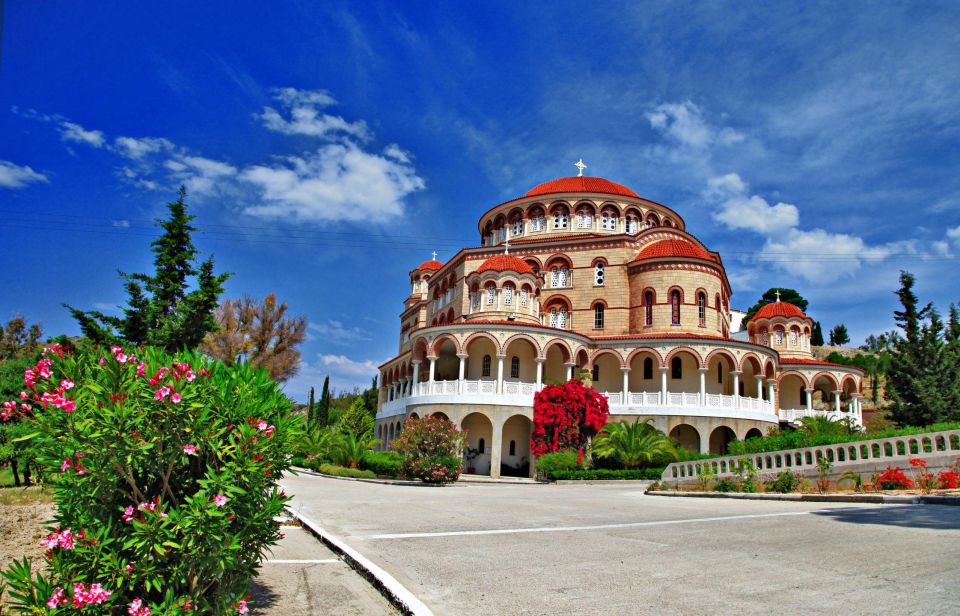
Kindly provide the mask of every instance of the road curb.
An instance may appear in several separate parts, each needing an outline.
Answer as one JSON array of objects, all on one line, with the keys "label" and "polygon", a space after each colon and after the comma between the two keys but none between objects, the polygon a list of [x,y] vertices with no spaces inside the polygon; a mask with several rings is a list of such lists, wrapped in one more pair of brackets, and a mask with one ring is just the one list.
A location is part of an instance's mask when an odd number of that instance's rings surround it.
[{"label": "road curb", "polygon": [[417,597],[391,575],[334,535],[330,533],[308,518],[288,506],[289,511],[305,528],[325,545],[344,559],[351,567],[362,575],[378,589],[401,613],[412,616],[433,616],[433,612]]},{"label": "road curb", "polygon": [[646,495],[674,497],[719,498],[750,500],[765,500],[803,502],[862,503],[885,504],[930,504],[960,506],[960,497],[954,496],[895,495],[879,494],[863,494],[841,495],[817,494],[729,493],[717,492],[658,491],[647,491]]}]

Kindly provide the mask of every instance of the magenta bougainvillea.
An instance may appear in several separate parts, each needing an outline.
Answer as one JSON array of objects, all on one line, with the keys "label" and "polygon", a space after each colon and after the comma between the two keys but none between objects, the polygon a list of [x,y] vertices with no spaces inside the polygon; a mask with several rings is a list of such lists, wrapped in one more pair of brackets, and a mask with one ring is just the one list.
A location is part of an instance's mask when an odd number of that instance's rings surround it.
[{"label": "magenta bougainvillea", "polygon": [[562,385],[548,385],[535,395],[534,406],[533,431],[530,445],[532,453],[538,456],[563,449],[581,450],[585,445],[588,439],[596,434],[605,426],[609,412],[607,399],[593,389],[585,386],[580,380],[572,380]]}]

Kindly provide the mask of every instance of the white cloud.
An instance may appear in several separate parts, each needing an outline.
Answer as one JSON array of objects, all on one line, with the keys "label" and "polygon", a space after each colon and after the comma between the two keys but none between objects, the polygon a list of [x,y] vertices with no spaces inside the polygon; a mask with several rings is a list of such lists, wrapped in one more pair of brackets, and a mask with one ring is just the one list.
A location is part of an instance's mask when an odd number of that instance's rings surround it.
[{"label": "white cloud", "polygon": [[[259,189],[265,204],[247,208],[247,213],[266,218],[294,219],[315,222],[334,221],[381,221],[398,216],[403,212],[405,198],[411,193],[424,188],[425,184],[411,164],[398,159],[399,148],[391,146],[381,155],[365,151],[356,144],[348,141],[341,144],[329,144],[318,149],[316,153],[300,157],[288,157],[282,165],[257,165],[246,168],[241,174],[241,178]],[[402,154],[409,161],[408,154]]]},{"label": "white cloud", "polygon": [[114,228],[129,228],[131,223],[127,220],[114,220],[110,222]]},{"label": "white cloud", "polygon": [[30,166],[20,166],[8,161],[0,160],[0,187],[14,189],[21,188],[33,183],[48,183],[47,177],[41,173],[35,172]]},{"label": "white cloud", "polygon": [[145,137],[141,138],[125,137],[122,136],[115,139],[114,144],[115,149],[120,155],[131,159],[138,160],[142,159],[149,154],[157,153],[163,151],[172,151],[174,148],[174,144],[168,140],[163,138]]},{"label": "white cloud", "polygon": [[960,226],[956,227],[950,228],[946,231],[946,236],[960,247]]},{"label": "white cloud", "polygon": [[67,121],[61,121],[61,137],[66,141],[82,143],[89,145],[96,148],[101,148],[105,142],[104,132],[97,130],[87,130],[78,124]]},{"label": "white cloud", "polygon": [[757,195],[748,196],[748,186],[735,172],[726,175],[709,179],[704,196],[718,201],[718,209],[712,216],[730,229],[748,229],[767,235],[795,227],[799,224],[799,211],[795,205],[782,202],[772,205],[763,198]]},{"label": "white cloud", "polygon": [[163,164],[171,173],[172,178],[184,184],[190,193],[196,196],[208,196],[216,193],[234,180],[238,173],[238,169],[231,164],[200,156],[179,155],[175,158],[167,161]]},{"label": "white cloud", "polygon": [[343,355],[327,354],[317,354],[314,361],[303,361],[297,374],[284,384],[284,390],[287,395],[301,402],[306,402],[310,388],[314,386],[318,397],[320,388],[325,377],[329,377],[331,388],[339,391],[362,390],[368,388],[371,383],[371,379],[379,373],[378,366],[382,361],[366,360],[355,360]]},{"label": "white cloud", "polygon": [[322,364],[339,375],[364,378],[368,381],[379,373],[378,363],[372,360],[363,360],[359,361],[351,359],[343,355],[326,354],[319,356]]},{"label": "white cloud", "polygon": [[820,229],[805,231],[798,229],[791,229],[775,238],[769,238],[759,254],[759,260],[773,264],[783,271],[802,277],[811,282],[823,284],[850,277],[861,269],[864,263],[882,260],[894,254],[914,253],[916,249],[915,243],[909,241],[892,243],[873,247],[868,246],[863,239],[849,234],[833,233]]},{"label": "white cloud", "polygon": [[[257,116],[269,130],[291,135],[303,135],[328,138],[339,136],[350,136],[367,141],[371,136],[365,121],[350,122],[341,117],[320,112],[322,108],[336,105],[336,100],[328,92],[321,90],[300,90],[293,88],[283,88],[275,91],[274,98],[280,102],[283,109],[279,111],[271,106],[264,107],[263,113]],[[288,113],[289,117],[282,115],[284,110]]]},{"label": "white cloud", "polygon": [[324,323],[309,323],[308,329],[321,335],[325,341],[335,343],[348,343],[360,341],[368,341],[373,339],[368,332],[359,328],[345,326],[342,322],[334,320],[329,320]]},{"label": "white cloud", "polygon": [[703,149],[716,145],[730,145],[744,140],[744,134],[730,128],[717,128],[710,125],[704,117],[701,109],[689,100],[681,103],[664,103],[659,105],[645,115],[651,127],[682,145],[696,149]]}]

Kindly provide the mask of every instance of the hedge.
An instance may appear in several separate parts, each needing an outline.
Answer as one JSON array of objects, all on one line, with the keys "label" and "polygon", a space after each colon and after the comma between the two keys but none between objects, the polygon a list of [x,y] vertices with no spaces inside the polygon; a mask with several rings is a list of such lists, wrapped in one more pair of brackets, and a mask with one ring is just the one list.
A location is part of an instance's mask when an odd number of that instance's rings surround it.
[{"label": "hedge", "polygon": [[814,446],[823,446],[861,441],[914,435],[926,433],[960,429],[960,422],[946,422],[923,427],[910,427],[886,430],[872,434],[860,433],[845,435],[820,435],[810,436],[799,430],[786,432],[778,436],[753,438],[745,441],[734,441],[729,444],[729,455],[745,455],[802,448]]},{"label": "hedge", "polygon": [[644,469],[623,469],[619,470],[605,469],[555,471],[549,474],[550,480],[659,480],[665,468],[646,468]]},{"label": "hedge", "polygon": [[331,464],[320,464],[316,470],[321,473],[339,477],[362,478],[367,478],[371,479],[376,478],[376,474],[373,471],[353,469]]},{"label": "hedge", "polygon": [[362,469],[371,471],[380,476],[395,478],[401,474],[403,459],[398,453],[391,451],[369,451],[364,456],[360,465]]}]

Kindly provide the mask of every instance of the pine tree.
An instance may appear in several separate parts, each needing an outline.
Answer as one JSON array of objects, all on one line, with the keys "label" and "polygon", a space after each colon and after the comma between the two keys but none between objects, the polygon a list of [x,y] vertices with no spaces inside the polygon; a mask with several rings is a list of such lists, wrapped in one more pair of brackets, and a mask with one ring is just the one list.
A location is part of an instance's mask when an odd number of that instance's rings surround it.
[{"label": "pine tree", "polygon": [[900,277],[901,286],[897,294],[903,309],[894,312],[896,322],[905,334],[895,344],[887,372],[886,395],[892,401],[891,418],[901,425],[925,426],[940,421],[960,419],[960,380],[956,367],[957,337],[960,333],[960,317],[952,307],[950,321],[945,335],[943,321],[931,303],[919,308],[919,301],[913,290],[915,280],[912,274],[902,271]]},{"label": "pine tree", "polygon": [[367,409],[370,413],[375,415],[377,410],[378,398],[379,391],[378,388],[378,381],[377,376],[374,376],[370,387],[362,392],[361,396]]},{"label": "pine tree", "polygon": [[[197,229],[190,224],[194,217],[187,214],[186,190],[181,186],[177,200],[168,204],[169,218],[158,223],[164,232],[150,245],[154,256],[154,275],[120,273],[128,298],[123,317],[108,316],[98,311],[81,311],[64,304],[79,324],[84,335],[97,344],[109,344],[122,341],[139,346],[143,345],[160,347],[170,352],[197,348],[207,334],[218,329],[214,314],[224,283],[231,274],[214,275],[214,262],[212,257],[195,267],[198,252],[191,240],[191,234]],[[195,277],[195,289],[189,292],[187,282],[191,276]]]},{"label": "pine tree", "polygon": [[829,334],[829,338],[830,346],[842,346],[850,341],[849,335],[847,329],[844,324],[838,324],[833,328],[832,328]]},{"label": "pine tree", "polygon": [[314,392],[314,388],[311,386],[309,393],[308,409],[307,418],[307,423],[308,429],[312,430],[315,426],[316,420],[315,411]]},{"label": "pine tree", "polygon": [[824,340],[821,325],[819,321],[816,321],[814,324],[813,330],[811,338],[811,346],[824,346]]},{"label": "pine tree", "polygon": [[329,415],[331,399],[329,388],[329,376],[326,376],[323,383],[321,395],[317,410],[317,426],[324,427],[329,424]]}]

